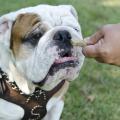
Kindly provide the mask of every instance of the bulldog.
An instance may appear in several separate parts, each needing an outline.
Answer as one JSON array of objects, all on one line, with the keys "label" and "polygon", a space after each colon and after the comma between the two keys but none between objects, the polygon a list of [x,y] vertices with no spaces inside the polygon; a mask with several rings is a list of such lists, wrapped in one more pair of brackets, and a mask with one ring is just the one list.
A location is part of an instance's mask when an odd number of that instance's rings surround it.
[{"label": "bulldog", "polygon": [[72,43],[81,42],[83,38],[82,37],[81,30],[76,11],[71,5],[50,6],[48,5],[37,5],[39,6],[24,8],[17,11],[6,14],[0,17],[0,66],[1,70],[0,83],[0,120],[59,120],[63,109],[64,103],[63,97],[67,90],[71,81],[78,77],[81,68],[84,60],[84,56],[82,53],[82,49],[81,45],[76,45]]}]

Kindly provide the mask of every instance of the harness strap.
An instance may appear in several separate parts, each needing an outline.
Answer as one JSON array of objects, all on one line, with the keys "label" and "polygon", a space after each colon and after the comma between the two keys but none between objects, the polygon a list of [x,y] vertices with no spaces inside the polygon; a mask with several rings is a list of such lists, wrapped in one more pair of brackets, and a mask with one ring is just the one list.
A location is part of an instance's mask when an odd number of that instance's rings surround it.
[{"label": "harness strap", "polygon": [[24,109],[25,113],[23,119],[21,120],[41,120],[46,114],[47,113],[46,106],[51,97],[61,89],[65,82],[65,80],[61,81],[55,88],[49,91],[46,91],[41,89],[37,87],[34,92],[35,93],[29,94],[31,95],[27,95],[23,93],[22,92],[18,87],[15,82],[9,82],[6,76],[6,73],[4,76],[4,72],[0,75],[2,75],[2,78],[0,80],[0,98],[4,99],[10,102],[20,106]]}]

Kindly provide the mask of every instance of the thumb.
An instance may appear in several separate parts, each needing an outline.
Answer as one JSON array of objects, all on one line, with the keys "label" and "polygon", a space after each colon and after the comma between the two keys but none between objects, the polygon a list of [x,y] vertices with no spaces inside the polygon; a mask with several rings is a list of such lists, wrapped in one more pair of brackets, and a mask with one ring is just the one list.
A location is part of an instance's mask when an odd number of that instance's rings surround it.
[{"label": "thumb", "polygon": [[87,57],[91,57],[94,58],[98,57],[98,53],[99,53],[97,49],[97,45],[96,44],[94,45],[89,45],[83,48],[82,50],[83,54]]}]

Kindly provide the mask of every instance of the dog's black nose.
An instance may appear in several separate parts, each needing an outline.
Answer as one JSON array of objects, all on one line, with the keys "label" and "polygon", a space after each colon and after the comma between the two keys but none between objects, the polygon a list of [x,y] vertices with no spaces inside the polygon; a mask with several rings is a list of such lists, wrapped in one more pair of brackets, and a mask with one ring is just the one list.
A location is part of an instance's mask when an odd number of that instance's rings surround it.
[{"label": "dog's black nose", "polygon": [[60,30],[62,31],[57,31],[54,36],[53,39],[56,40],[63,42],[66,42],[71,40],[71,38],[72,38],[70,33],[66,30]]}]

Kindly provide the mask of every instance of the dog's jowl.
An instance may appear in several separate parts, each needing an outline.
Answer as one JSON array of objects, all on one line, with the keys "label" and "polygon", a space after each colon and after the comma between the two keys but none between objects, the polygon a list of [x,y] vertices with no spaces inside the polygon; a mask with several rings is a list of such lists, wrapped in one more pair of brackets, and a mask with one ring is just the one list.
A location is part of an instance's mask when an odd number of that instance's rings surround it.
[{"label": "dog's jowl", "polygon": [[73,80],[78,77],[81,67],[83,63],[84,59],[81,46],[77,46],[72,43],[76,42],[80,42],[82,39],[81,29],[79,24],[77,15],[76,11],[72,6],[68,5],[53,6],[45,5],[38,5],[38,6],[21,9],[17,11],[6,14],[0,17],[0,120],[59,120],[63,109],[64,104],[63,97],[67,90],[69,86],[69,82]]}]

